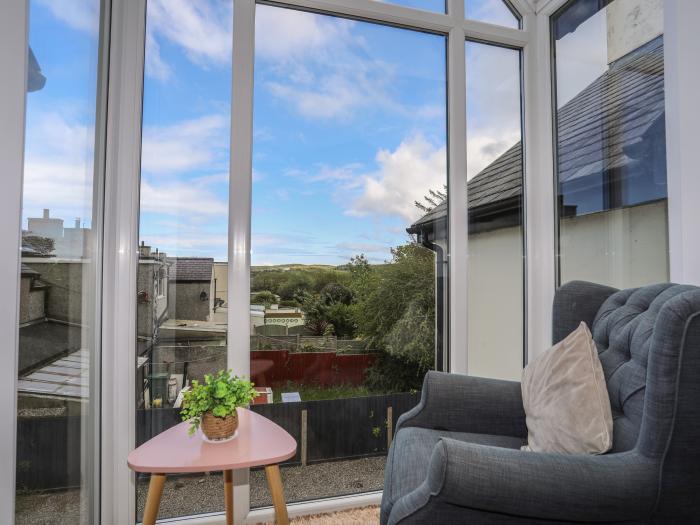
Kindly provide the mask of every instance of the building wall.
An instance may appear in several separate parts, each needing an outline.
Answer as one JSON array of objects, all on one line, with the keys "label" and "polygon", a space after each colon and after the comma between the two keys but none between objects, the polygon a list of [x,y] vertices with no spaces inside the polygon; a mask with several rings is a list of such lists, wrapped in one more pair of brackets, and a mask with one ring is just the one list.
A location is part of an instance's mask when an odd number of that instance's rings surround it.
[{"label": "building wall", "polygon": [[[620,288],[634,287],[668,280],[668,246],[666,219],[666,201],[646,205],[563,219],[560,227],[562,283],[577,279],[587,280]],[[523,327],[521,237],[520,228],[508,228],[469,236],[469,325],[469,373],[473,375],[519,380],[521,375]]]},{"label": "building wall", "polygon": [[606,7],[607,37],[607,45],[608,63],[611,63],[627,54],[663,33],[663,0],[617,0]]},{"label": "building wall", "polygon": [[[212,287],[212,282],[170,282],[169,287],[168,313],[169,319],[208,321],[210,314],[210,302]],[[200,300],[200,296],[203,291],[207,294],[207,300],[204,301]]]},{"label": "building wall", "polygon": [[45,300],[45,289],[35,290],[31,290],[32,277],[22,277],[20,287],[20,317],[19,321],[20,325],[29,322],[45,318],[45,312],[44,308]]},{"label": "building wall", "polygon": [[82,323],[82,287],[83,283],[82,274],[84,264],[89,264],[89,260],[63,260],[41,259],[23,259],[24,263],[41,274],[41,279],[51,286],[46,293],[46,302],[45,307],[46,317],[66,322],[78,324]]},{"label": "building wall", "polygon": [[215,298],[220,299],[226,303],[227,303],[228,275],[228,264],[225,262],[215,262],[213,268],[215,283]]},{"label": "building wall", "polygon": [[478,234],[473,234],[469,236],[468,311],[468,339],[469,343],[468,370],[470,375],[516,380],[520,379],[523,361],[523,282],[522,235],[520,227],[510,227]]},{"label": "building wall", "polygon": [[560,227],[560,251],[561,283],[577,280],[585,280],[622,288],[633,287],[667,281],[669,273],[668,260],[667,207],[666,201],[561,220]]}]

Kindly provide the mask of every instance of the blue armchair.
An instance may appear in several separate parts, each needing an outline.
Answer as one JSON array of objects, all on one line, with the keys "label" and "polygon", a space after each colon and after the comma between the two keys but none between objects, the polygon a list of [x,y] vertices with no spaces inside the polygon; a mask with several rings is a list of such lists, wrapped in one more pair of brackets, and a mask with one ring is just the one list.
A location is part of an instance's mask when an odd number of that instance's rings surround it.
[{"label": "blue armchair", "polygon": [[420,404],[400,418],[387,461],[381,512],[381,525],[425,523],[524,524],[547,523],[621,523],[669,524],[700,523],[700,287],[662,284],[621,291],[587,282],[571,282],[557,290],[553,308],[553,343],[561,340],[584,320],[591,328],[605,373],[614,420],[613,447],[608,454],[597,456],[522,452],[519,447],[527,441],[527,431],[519,383],[431,372],[425,378]]}]

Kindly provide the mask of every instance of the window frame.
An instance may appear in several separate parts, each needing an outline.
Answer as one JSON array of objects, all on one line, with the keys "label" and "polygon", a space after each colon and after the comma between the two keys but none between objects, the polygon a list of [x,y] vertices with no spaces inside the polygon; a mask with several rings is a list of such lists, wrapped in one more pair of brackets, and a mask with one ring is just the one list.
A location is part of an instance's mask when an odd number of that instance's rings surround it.
[{"label": "window frame", "polygon": [[[447,38],[447,78],[449,223],[449,340],[449,371],[467,374],[467,348],[458,342],[467,340],[467,234],[466,129],[466,78],[465,41],[470,40],[520,49],[523,55],[522,84],[524,115],[524,200],[526,252],[525,316],[526,348],[538,348],[548,339],[550,307],[553,290],[553,236],[546,230],[553,225],[553,215],[544,213],[552,193],[543,190],[547,176],[530,179],[528,173],[551,173],[551,143],[537,134],[544,132],[551,138],[551,107],[546,86],[549,77],[548,62],[541,57],[549,48],[546,17],[536,14],[531,0],[509,0],[509,4],[521,14],[521,30],[466,19],[464,0],[447,0],[447,13],[436,13],[370,0],[234,0],[232,111],[229,216],[229,365],[241,373],[249,373],[249,340],[234,335],[248,329],[248,294],[234,294],[232,290],[249,289],[253,86],[255,9],[258,2],[443,35]],[[146,0],[106,0],[100,52],[107,55],[105,95],[98,117],[103,122],[106,139],[97,143],[96,158],[105,160],[102,296],[94,305],[96,318],[103,321],[101,340],[101,413],[96,432],[101,482],[96,506],[103,522],[127,523],[135,521],[135,476],[126,466],[125,457],[135,445],[135,301],[138,250],[141,126],[145,45]],[[18,244],[23,160],[24,120],[24,93],[12,92],[3,101],[14,107],[14,120],[0,124],[0,135],[10,137],[7,154],[21,159],[22,164],[8,163],[14,187],[2,195],[13,204],[1,208],[11,228],[3,229],[2,241]],[[2,17],[10,31],[0,33],[15,43],[2,49],[17,49],[17,43],[27,45],[27,0],[17,0],[8,16]],[[291,514],[338,509],[378,500],[380,492],[292,505]],[[0,435],[4,459],[14,464],[14,434],[17,412],[7,405],[6,435]],[[236,520],[249,516],[247,472],[236,475]],[[25,79],[26,58],[0,55],[16,78]],[[5,317],[9,333],[16,335],[17,292],[4,303],[16,315]],[[14,468],[8,468],[2,484],[10,488],[2,492],[14,500]],[[3,384],[15,399],[16,367],[6,367],[8,378]],[[219,520],[217,516],[178,519],[198,523]],[[19,256],[2,261],[9,266],[15,265],[18,276]],[[10,521],[14,518],[13,505],[5,505],[11,512]],[[268,510],[254,511],[256,519]],[[17,291],[19,278],[12,285]]]}]

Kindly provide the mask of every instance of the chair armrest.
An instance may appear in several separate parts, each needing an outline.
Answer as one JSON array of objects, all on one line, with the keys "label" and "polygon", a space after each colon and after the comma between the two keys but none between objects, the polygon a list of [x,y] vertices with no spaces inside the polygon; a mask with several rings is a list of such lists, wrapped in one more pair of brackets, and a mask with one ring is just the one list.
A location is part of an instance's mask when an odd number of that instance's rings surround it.
[{"label": "chair armrest", "polygon": [[472,509],[541,520],[596,522],[635,521],[650,517],[657,499],[658,463],[634,451],[600,456],[548,454],[478,445],[445,438],[435,446],[431,459],[427,479],[415,490],[397,502],[392,511],[389,523],[396,523],[432,504],[456,505]]},{"label": "chair armrest", "polygon": [[410,426],[461,432],[503,435],[527,438],[527,432],[520,383],[514,382],[430,371],[426,375],[419,404],[401,416],[397,423],[396,431],[405,426]]}]

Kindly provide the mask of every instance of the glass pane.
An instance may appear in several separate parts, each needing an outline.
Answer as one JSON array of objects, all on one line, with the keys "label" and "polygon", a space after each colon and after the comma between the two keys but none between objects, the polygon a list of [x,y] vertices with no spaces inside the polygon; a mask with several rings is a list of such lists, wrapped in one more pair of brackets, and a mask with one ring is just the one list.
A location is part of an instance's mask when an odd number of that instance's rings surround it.
[{"label": "glass pane", "polygon": [[95,195],[94,161],[100,1],[88,0],[80,3],[80,11],[62,8],[50,2],[30,1],[29,58],[22,230],[16,489],[16,524],[48,523],[57,524],[90,523],[96,500],[91,492],[94,482],[91,473],[95,456],[93,403],[97,398],[90,368],[99,349],[93,290],[98,287],[95,270],[100,258],[95,249],[99,204]]},{"label": "glass pane", "polygon": [[625,2],[617,0],[598,10],[598,2],[573,2],[555,16],[553,27],[556,51],[558,225],[559,229],[559,279],[561,283],[581,279],[624,288],[668,280],[667,190],[666,181],[663,28],[662,4],[658,2]]},{"label": "glass pane", "polygon": [[417,9],[429,11],[434,11],[442,13],[446,13],[446,0],[376,0],[387,3],[394,4]]},{"label": "glass pane", "polygon": [[505,0],[465,0],[465,15],[467,19],[476,20],[517,29],[520,28],[520,18],[515,10],[508,5]]},{"label": "glass pane", "polygon": [[524,321],[523,176],[521,130],[520,51],[472,42],[466,42],[467,94],[467,165],[469,220],[468,251],[469,255],[468,278],[468,334],[469,342],[468,369],[470,375],[520,380],[523,363]]},{"label": "glass pane", "polygon": [[[176,3],[151,0],[147,3],[146,59],[143,110],[143,136],[141,165],[140,246],[137,289],[134,296],[137,306],[136,441],[138,445],[180,422],[180,390],[194,380],[202,381],[204,374],[212,374],[227,367],[227,277],[220,269],[227,265],[228,203],[230,140],[232,0],[192,0]],[[164,518],[223,510],[222,481],[219,472],[210,475],[168,476],[158,518]],[[137,520],[141,519],[148,487],[148,476],[137,476]]]},{"label": "glass pane", "polygon": [[[398,416],[416,403],[424,374],[442,353],[447,242],[446,231],[446,120],[445,37],[261,5],[257,9],[256,36],[251,294],[251,374],[255,384],[271,392],[254,408],[300,437],[306,424],[307,445],[299,439],[300,453],[282,468],[288,502],[382,489],[387,441]],[[251,506],[270,505],[262,471],[251,472]]]}]

